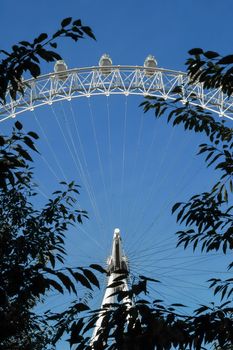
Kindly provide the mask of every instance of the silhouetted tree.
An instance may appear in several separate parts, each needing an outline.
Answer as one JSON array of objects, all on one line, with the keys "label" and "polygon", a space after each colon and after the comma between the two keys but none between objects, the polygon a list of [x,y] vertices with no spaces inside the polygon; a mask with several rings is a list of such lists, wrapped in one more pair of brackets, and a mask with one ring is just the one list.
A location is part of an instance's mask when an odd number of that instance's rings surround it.
[{"label": "silhouetted tree", "polygon": [[[99,287],[99,283],[91,269],[77,268],[73,269],[65,267],[64,262],[65,250],[64,239],[70,225],[82,224],[83,217],[87,218],[87,213],[77,209],[77,202],[76,197],[79,193],[78,186],[73,183],[61,183],[62,189],[55,192],[44,207],[40,208],[36,205],[37,188],[34,184],[33,177],[33,170],[29,165],[32,161],[31,151],[38,152],[34,142],[39,138],[35,132],[24,132],[21,123],[17,121],[10,136],[0,135],[0,284],[0,348],[6,350],[20,349],[24,350],[43,349],[55,345],[65,329],[53,327],[52,322],[48,323],[51,314],[38,315],[35,311],[35,306],[42,301],[52,289],[61,294],[66,290],[76,296],[78,283],[91,291],[93,286]],[[53,48],[57,47],[56,39],[65,36],[77,41],[86,34],[94,39],[94,36],[90,28],[82,25],[80,20],[72,21],[72,18],[66,18],[61,23],[61,27],[50,39],[46,33],[41,34],[31,43],[25,41],[13,46],[11,53],[2,50],[1,54],[5,57],[0,62],[0,95],[1,103],[5,103],[7,92],[14,100],[19,92],[23,95],[23,73],[28,71],[34,78],[40,74],[40,59],[50,62],[61,58],[56,52],[48,50],[48,44]],[[72,303],[73,309],[78,313],[89,308],[84,301]],[[92,265],[92,270],[100,269],[97,265]]]}]

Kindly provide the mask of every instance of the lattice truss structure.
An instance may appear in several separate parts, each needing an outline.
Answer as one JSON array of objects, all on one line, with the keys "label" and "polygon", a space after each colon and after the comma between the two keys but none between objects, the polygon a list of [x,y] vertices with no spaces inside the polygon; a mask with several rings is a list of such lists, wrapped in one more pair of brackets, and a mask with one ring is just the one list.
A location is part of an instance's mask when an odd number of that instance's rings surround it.
[{"label": "lattice truss structure", "polygon": [[114,66],[102,68],[99,66],[96,67],[73,69],[41,76],[36,79],[32,79],[25,81],[24,95],[18,94],[16,101],[12,100],[8,93],[6,104],[0,106],[0,122],[28,111],[32,111],[36,108],[46,104],[50,105],[56,101],[67,100],[82,97],[89,97],[93,95],[106,95],[115,94],[151,96],[174,100],[181,97],[183,102],[189,101],[193,105],[198,105],[223,117],[233,119],[233,98],[223,94],[220,89],[214,89],[210,91],[204,91],[202,83],[191,84],[187,75],[182,72],[158,68],[148,68],[137,66]]}]

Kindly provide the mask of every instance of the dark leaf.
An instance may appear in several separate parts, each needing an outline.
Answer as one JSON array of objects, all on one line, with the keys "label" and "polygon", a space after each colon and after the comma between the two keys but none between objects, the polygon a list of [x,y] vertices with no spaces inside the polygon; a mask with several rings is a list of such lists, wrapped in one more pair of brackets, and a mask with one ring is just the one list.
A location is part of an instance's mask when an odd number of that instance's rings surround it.
[{"label": "dark leaf", "polygon": [[19,148],[17,149],[19,154],[25,159],[30,161],[34,161],[33,160],[27,151],[21,148]]},{"label": "dark leaf", "polygon": [[36,43],[40,43],[49,37],[48,36],[46,33],[42,33],[38,36],[39,37],[35,39],[34,42]]},{"label": "dark leaf", "polygon": [[46,280],[49,284],[51,286],[57,290],[58,292],[63,294],[64,293],[63,289],[60,284],[56,281],[51,279],[46,279]]},{"label": "dark leaf", "polygon": [[99,265],[95,264],[91,264],[90,267],[91,268],[98,271],[102,273],[106,273],[106,270]]},{"label": "dark leaf", "polygon": [[96,39],[90,27],[86,26],[84,26],[80,28],[84,31],[84,33],[93,39],[96,40]]},{"label": "dark leaf", "polygon": [[84,277],[81,273],[75,272],[72,273],[72,274],[76,280],[77,281],[79,282],[85,287],[92,290],[92,286],[91,285],[85,276]]},{"label": "dark leaf", "polygon": [[50,43],[50,46],[54,48],[57,48],[57,43],[53,42],[55,43]]},{"label": "dark leaf", "polygon": [[200,48],[194,48],[190,50],[187,52],[191,55],[199,55],[203,53],[203,50]]},{"label": "dark leaf", "polygon": [[38,139],[40,137],[34,132],[30,131],[29,133],[28,131],[28,135],[34,138],[34,139]]},{"label": "dark leaf", "polygon": [[171,306],[178,307],[188,307],[186,305],[178,303],[174,303],[172,304],[171,305]]},{"label": "dark leaf", "polygon": [[72,289],[75,294],[76,294],[76,289],[73,283],[70,278],[66,275],[60,272],[57,272],[56,275],[61,281],[66,288],[70,293]]},{"label": "dark leaf", "polygon": [[145,280],[153,282],[160,283],[160,281],[156,279],[144,276],[140,275],[139,274],[139,278]]},{"label": "dark leaf", "polygon": [[76,19],[73,23],[73,25],[78,26],[78,27],[82,25],[81,21],[79,18],[77,21]]},{"label": "dark leaf", "polygon": [[94,274],[94,273],[87,269],[82,269],[82,270],[84,274],[92,284],[93,284],[97,287],[100,288],[99,282],[95,275]]},{"label": "dark leaf", "polygon": [[30,148],[38,153],[38,152],[33,142],[29,137],[25,136],[24,137],[23,139],[25,144]]},{"label": "dark leaf", "polygon": [[63,28],[67,26],[71,23],[72,19],[72,17],[68,17],[68,18],[63,19],[61,23],[61,25]]},{"label": "dark leaf", "polygon": [[216,63],[220,64],[232,64],[233,62],[233,55],[230,55],[226,56],[221,59]]},{"label": "dark leaf", "polygon": [[18,130],[22,130],[23,126],[22,125],[19,121],[16,121],[15,126]]},{"label": "dark leaf", "polygon": [[172,208],[172,214],[179,208],[181,204],[184,204],[182,203],[176,203]]},{"label": "dark leaf", "polygon": [[78,303],[73,306],[78,312],[86,311],[90,309],[86,304],[82,303]]},{"label": "dark leaf", "polygon": [[4,137],[0,136],[0,146],[3,146],[5,144],[5,140]]},{"label": "dark leaf", "polygon": [[209,59],[212,59],[220,56],[219,55],[217,52],[211,51],[206,51],[205,53],[204,51],[204,56]]}]

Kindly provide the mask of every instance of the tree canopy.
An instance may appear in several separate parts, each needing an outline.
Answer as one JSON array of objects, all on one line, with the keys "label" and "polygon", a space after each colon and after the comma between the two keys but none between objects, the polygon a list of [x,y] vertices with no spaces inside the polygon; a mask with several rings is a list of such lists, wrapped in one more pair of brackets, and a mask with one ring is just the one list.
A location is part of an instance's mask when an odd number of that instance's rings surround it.
[{"label": "tree canopy", "polygon": [[[37,152],[35,141],[39,136],[32,131],[24,132],[21,124],[16,122],[12,134],[0,136],[0,251],[1,255],[0,262],[1,269],[0,282],[0,343],[2,349],[41,349],[52,348],[65,332],[70,334],[69,342],[76,350],[87,349],[114,349],[135,350],[148,349],[168,350],[174,347],[183,349],[192,348],[198,350],[206,346],[212,346],[229,349],[233,342],[233,326],[232,307],[233,279],[222,280],[214,278],[208,282],[216,295],[220,293],[222,300],[222,305],[200,305],[193,315],[187,316],[176,311],[176,307],[185,307],[181,304],[165,305],[162,300],[155,300],[151,303],[140,295],[147,294],[147,284],[159,282],[148,277],[141,276],[139,280],[133,283],[129,292],[117,292],[119,304],[113,304],[111,309],[107,308],[91,311],[84,300],[76,301],[63,312],[38,315],[35,310],[35,305],[53,289],[62,294],[65,290],[77,296],[79,284],[90,290],[100,286],[94,271],[105,273],[104,269],[94,263],[88,267],[67,268],[64,264],[65,249],[64,248],[65,236],[70,225],[81,224],[87,213],[76,209],[77,197],[80,188],[74,183],[61,183],[62,188],[55,192],[44,207],[38,208],[35,201],[37,189],[33,181],[32,156],[31,151]],[[231,200],[233,189],[232,177],[233,171],[233,131],[222,121],[216,121],[210,113],[197,106],[191,106],[188,102],[184,105],[180,104],[182,97],[171,103],[162,99],[148,97],[142,104],[144,111],[154,111],[157,118],[166,118],[173,126],[183,125],[183,129],[205,134],[208,142],[199,146],[199,154],[205,155],[206,165],[220,171],[219,181],[204,193],[196,194],[187,202],[177,203],[173,206],[172,212],[177,215],[177,222],[184,225],[185,229],[177,232],[178,244],[186,248],[191,245],[195,251],[199,245],[203,253],[222,250],[225,254],[233,249],[232,209]],[[42,33],[31,43],[23,41],[12,47],[12,52],[0,51],[4,57],[0,64],[0,95],[1,103],[5,104],[7,91],[14,100],[19,92],[23,95],[23,72],[29,72],[34,78],[40,74],[40,59],[49,62],[62,58],[55,52],[47,49],[48,45],[56,50],[58,38],[65,36],[77,41],[86,35],[94,39],[94,35],[89,27],[82,25],[81,21],[67,18],[62,21],[59,30],[49,38],[47,34]],[[191,82],[202,82],[205,89],[219,88],[229,96],[232,95],[232,54],[222,58],[217,52],[192,49],[187,64],[187,71]],[[98,339],[90,346],[90,332],[101,312],[103,316],[102,327],[98,333]],[[114,283],[121,284],[125,274],[120,273]],[[133,300],[132,304],[124,300],[126,296]],[[233,262],[229,262],[229,269],[233,268]]]},{"label": "tree canopy", "polygon": [[[79,193],[79,186],[73,182],[69,183],[61,182],[59,190],[55,191],[43,207],[37,206],[37,187],[34,183],[33,172],[33,157],[32,152],[38,152],[35,142],[40,137],[33,131],[25,132],[21,123],[17,120],[10,136],[0,135],[0,292],[0,347],[5,350],[22,349],[43,349],[53,347],[66,329],[54,325],[56,317],[50,323],[51,312],[39,315],[35,307],[53,290],[61,294],[67,291],[76,295],[76,300],[71,307],[77,313],[89,308],[78,291],[80,285],[90,290],[94,287],[99,287],[99,283],[95,275],[96,269],[103,271],[97,265],[93,265],[89,268],[66,268],[64,260],[65,256],[65,237],[70,225],[82,224],[84,218],[88,218],[87,212],[77,209],[77,197]],[[58,54],[47,49],[48,44],[54,48],[58,45],[54,40],[62,36],[69,37],[76,41],[86,35],[95,38],[90,28],[82,25],[80,20],[72,21],[72,18],[67,18],[61,22],[61,27],[50,39],[44,32],[31,43],[24,41],[12,47],[12,53],[1,51],[6,58],[2,59],[0,66],[0,93],[1,103],[4,103],[8,90],[12,98],[16,97],[17,93],[23,93],[22,74],[28,71],[35,77],[40,74],[39,58],[48,62],[61,58]],[[71,313],[70,309],[63,312],[63,318],[67,312]],[[77,294],[81,301],[77,303]]]}]

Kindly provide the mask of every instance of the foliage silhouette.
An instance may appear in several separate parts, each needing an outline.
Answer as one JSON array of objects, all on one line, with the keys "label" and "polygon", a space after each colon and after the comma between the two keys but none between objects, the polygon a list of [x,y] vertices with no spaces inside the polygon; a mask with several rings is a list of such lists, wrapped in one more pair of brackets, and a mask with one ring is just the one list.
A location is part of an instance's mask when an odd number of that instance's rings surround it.
[{"label": "foliage silhouette", "polygon": [[[36,195],[36,188],[33,184],[33,172],[29,165],[32,160],[30,150],[38,152],[34,143],[38,136],[33,132],[24,133],[20,123],[16,122],[12,136],[0,136],[0,251],[1,255],[0,296],[0,310],[1,348],[11,350],[20,348],[24,350],[52,348],[66,331],[70,334],[69,342],[76,350],[85,349],[151,350],[155,348],[167,350],[174,347],[182,349],[193,348],[199,350],[206,344],[228,349],[233,343],[233,324],[231,303],[232,287],[232,278],[224,281],[214,278],[209,281],[215,293],[220,293],[224,302],[221,306],[201,305],[192,316],[184,316],[176,311],[177,304],[166,306],[161,299],[151,303],[141,297],[141,293],[147,294],[147,283],[158,283],[144,276],[133,283],[129,292],[118,293],[118,303],[100,310],[90,311],[85,300],[73,302],[67,310],[56,314],[49,312],[39,317],[34,311],[34,307],[49,291],[54,289],[61,294],[66,290],[77,295],[79,284],[91,290],[100,285],[93,271],[105,272],[100,266],[93,264],[88,268],[78,268],[72,269],[64,267],[64,237],[69,225],[82,222],[88,213],[75,209],[76,197],[79,193],[78,188],[74,183],[62,183],[64,189],[55,192],[43,209],[35,208],[33,199]],[[178,244],[186,247],[192,244],[194,251],[200,244],[203,252],[222,249],[224,253],[233,249],[232,208],[228,206],[230,196],[233,190],[232,179],[233,166],[232,151],[232,130],[222,122],[218,122],[208,113],[200,107],[192,107],[187,102],[185,106],[179,106],[180,99],[172,103],[159,99],[149,98],[142,103],[145,111],[154,110],[156,117],[161,118],[168,111],[168,121],[176,125],[182,124],[186,130],[203,133],[209,138],[209,144],[200,145],[199,154],[206,154],[206,166],[214,166],[222,173],[216,185],[207,192],[195,195],[186,203],[176,203],[172,211],[177,213],[177,221],[188,229],[177,232]],[[31,43],[23,41],[12,47],[12,52],[0,51],[3,56],[0,66],[0,95],[1,103],[5,103],[8,90],[13,99],[24,92],[22,74],[27,72],[36,78],[40,73],[40,60],[51,62],[61,58],[58,53],[47,49],[47,44],[56,50],[58,37],[69,37],[76,42],[86,35],[94,39],[94,35],[89,27],[83,26],[80,20],[66,18],[61,23],[60,29],[49,38],[44,32]],[[187,70],[192,82],[201,81],[206,89],[218,87],[229,96],[233,93],[232,76],[233,55],[223,57],[212,51],[205,52],[201,49],[192,49],[187,64]],[[103,316],[102,323],[103,327],[99,330],[97,339],[91,343],[90,332],[101,312]],[[121,283],[118,275],[116,283]],[[127,297],[133,300],[130,304]]]},{"label": "foliage silhouette", "polygon": [[[65,235],[70,225],[82,224],[83,218],[87,218],[87,212],[76,209],[79,192],[79,187],[73,182],[69,183],[61,182],[62,189],[55,191],[44,207],[40,208],[36,205],[37,188],[34,184],[33,177],[33,169],[29,166],[34,161],[31,152],[38,152],[35,143],[39,136],[34,131],[25,132],[21,123],[17,120],[10,136],[0,135],[0,142],[0,295],[0,348],[6,350],[20,349],[25,350],[51,348],[59,338],[58,331],[62,334],[61,329],[56,329],[49,321],[51,316],[49,312],[39,316],[35,311],[35,306],[44,299],[47,294],[53,290],[62,294],[66,291],[82,298],[78,293],[79,285],[92,289],[99,286],[98,281],[92,271],[101,270],[99,266],[94,264],[89,268],[66,268],[64,264],[65,250],[64,241]],[[1,103],[5,103],[7,92],[14,100],[19,92],[23,95],[23,73],[28,72],[35,78],[40,74],[40,60],[51,62],[61,58],[56,52],[47,49],[49,44],[53,49],[57,47],[56,40],[61,37],[69,37],[76,42],[86,35],[95,39],[93,32],[89,27],[82,25],[81,20],[74,20],[70,17],[63,20],[60,29],[49,38],[47,34],[42,33],[31,43],[23,41],[12,47],[12,52],[0,51],[3,57],[0,64],[0,95]],[[78,304],[76,303],[76,313],[82,312],[88,308],[85,299]]]},{"label": "foliage silhouette", "polygon": [[76,42],[86,36],[95,39],[95,37],[90,27],[82,25],[81,19],[74,20],[70,17],[63,20],[62,21],[59,29],[54,34],[49,37],[47,33],[41,33],[33,42],[21,41],[16,45],[12,45],[12,52],[8,52],[4,50],[0,50],[0,54],[3,56],[0,63],[0,100],[3,105],[6,101],[6,95],[8,91],[13,99],[16,99],[18,93],[23,94],[24,92],[23,74],[27,72],[33,77],[35,78],[40,75],[41,71],[40,66],[40,61],[53,62],[61,59],[61,56],[56,52],[47,48],[49,46],[53,49],[57,49],[57,40],[64,37],[70,38]]}]

